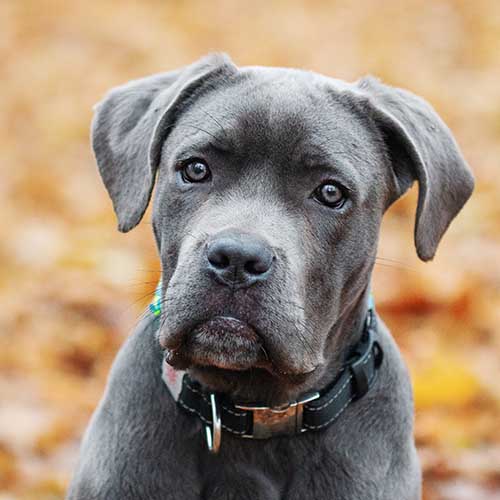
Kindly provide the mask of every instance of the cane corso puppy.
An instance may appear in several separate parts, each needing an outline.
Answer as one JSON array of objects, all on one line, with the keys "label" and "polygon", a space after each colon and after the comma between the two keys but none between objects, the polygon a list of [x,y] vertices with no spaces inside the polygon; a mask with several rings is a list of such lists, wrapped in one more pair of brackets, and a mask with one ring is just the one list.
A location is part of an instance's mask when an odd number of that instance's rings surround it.
[{"label": "cane corso puppy", "polygon": [[156,185],[151,220],[163,271],[155,312],[148,312],[118,354],[104,395],[85,434],[80,459],[67,497],[72,500],[260,499],[415,500],[421,498],[421,475],[412,434],[413,420],[412,391],[407,371],[392,337],[370,304],[370,285],[382,215],[416,180],[419,190],[415,229],[416,252],[424,262],[433,258],[442,235],[472,193],[474,179],[449,130],[427,102],[406,91],[385,85],[370,77],[349,84],[308,71],[262,67],[237,67],[225,55],[211,55],[184,69],[140,79],[112,90],[96,108],[91,137],[99,170],[116,212],[120,231],[127,232],[141,221]]}]

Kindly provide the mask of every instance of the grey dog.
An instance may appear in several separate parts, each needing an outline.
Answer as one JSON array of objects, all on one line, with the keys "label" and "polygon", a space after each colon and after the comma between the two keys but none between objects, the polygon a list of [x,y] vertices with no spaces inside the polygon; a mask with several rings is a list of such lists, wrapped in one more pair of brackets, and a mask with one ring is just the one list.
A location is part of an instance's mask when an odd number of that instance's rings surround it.
[{"label": "grey dog", "polygon": [[[351,84],[303,70],[235,66],[227,56],[215,54],[183,69],[140,79],[114,89],[97,105],[92,130],[93,146],[99,170],[114,207],[121,231],[127,232],[141,221],[156,184],[152,215],[153,230],[162,265],[161,315],[147,313],[117,356],[104,395],[85,434],[79,463],[68,493],[69,500],[109,499],[256,499],[415,500],[421,498],[421,474],[414,443],[412,391],[407,371],[392,337],[378,317],[373,335],[384,359],[367,393],[355,401],[352,395],[334,420],[330,418],[319,430],[261,439],[246,439],[216,428],[217,414],[213,413],[211,437],[221,439],[219,453],[209,453],[208,419],[181,409],[160,376],[165,362],[187,373],[204,405],[211,393],[239,402],[257,401],[269,408],[285,408],[309,391],[323,391],[341,374],[350,349],[364,338],[374,260],[383,212],[417,180],[419,189],[415,228],[416,253],[424,262],[433,258],[442,235],[472,193],[474,179],[449,130],[425,100],[367,77]],[[207,408],[216,411],[215,395]]]}]

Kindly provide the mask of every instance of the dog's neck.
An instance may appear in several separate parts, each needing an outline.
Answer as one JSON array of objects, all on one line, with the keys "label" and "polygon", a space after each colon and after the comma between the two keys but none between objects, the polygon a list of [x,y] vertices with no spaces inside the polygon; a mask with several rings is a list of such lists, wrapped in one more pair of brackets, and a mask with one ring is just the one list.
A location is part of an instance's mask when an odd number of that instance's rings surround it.
[{"label": "dog's neck", "polygon": [[327,361],[321,375],[315,382],[314,388],[319,390],[331,383],[332,379],[338,374],[346,360],[353,345],[357,344],[362,337],[367,316],[368,310],[373,307],[373,300],[370,293],[370,286],[368,285],[344,310],[332,328],[328,339],[328,343],[325,349],[325,356]]},{"label": "dog's neck", "polygon": [[340,366],[343,362],[350,348],[359,341],[363,333],[366,318],[368,310],[373,307],[373,300],[370,291],[370,287],[368,285],[352,303],[347,306],[341,314],[332,329],[329,337],[328,354],[330,354],[331,363],[336,366]]}]

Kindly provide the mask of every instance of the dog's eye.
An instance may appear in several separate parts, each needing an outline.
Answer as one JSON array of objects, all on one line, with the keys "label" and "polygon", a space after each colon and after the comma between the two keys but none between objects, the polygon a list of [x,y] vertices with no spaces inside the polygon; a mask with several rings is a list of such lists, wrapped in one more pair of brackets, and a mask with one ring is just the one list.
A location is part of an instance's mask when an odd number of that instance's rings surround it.
[{"label": "dog's eye", "polygon": [[181,169],[182,177],[185,182],[196,183],[203,182],[209,179],[211,174],[209,168],[206,163],[200,160],[190,160],[184,164]]},{"label": "dog's eye", "polygon": [[336,184],[332,183],[325,183],[321,185],[314,191],[313,196],[317,201],[329,207],[336,208],[341,208],[344,203],[346,199],[343,191],[341,187]]}]

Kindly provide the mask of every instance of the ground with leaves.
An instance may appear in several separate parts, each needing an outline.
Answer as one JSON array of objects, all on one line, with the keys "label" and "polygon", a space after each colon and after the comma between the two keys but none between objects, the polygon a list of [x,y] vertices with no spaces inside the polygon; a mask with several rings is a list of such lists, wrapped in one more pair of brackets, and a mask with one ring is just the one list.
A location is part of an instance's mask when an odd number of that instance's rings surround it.
[{"label": "ground with leaves", "polygon": [[0,355],[0,499],[41,500],[61,499],[75,460],[82,431],[101,394],[112,359],[148,301],[160,271],[147,222],[128,235],[117,234],[111,207],[99,180],[89,148],[88,131],[92,106],[109,87],[139,76],[184,65],[211,50],[227,50],[237,63],[306,67],[349,80],[371,72],[391,84],[407,87],[428,99],[450,125],[477,177],[475,196],[453,224],[432,264],[420,263],[414,253],[412,234],[416,190],[392,207],[384,224],[373,286],[379,311],[393,331],[412,372],[416,401],[416,439],[424,469],[425,500],[486,500],[500,497],[500,369],[500,175],[500,4],[494,0],[405,1],[279,1],[233,2],[228,0],[167,2],[29,0],[0,2],[0,57],[2,61],[2,112],[0,116]]}]

